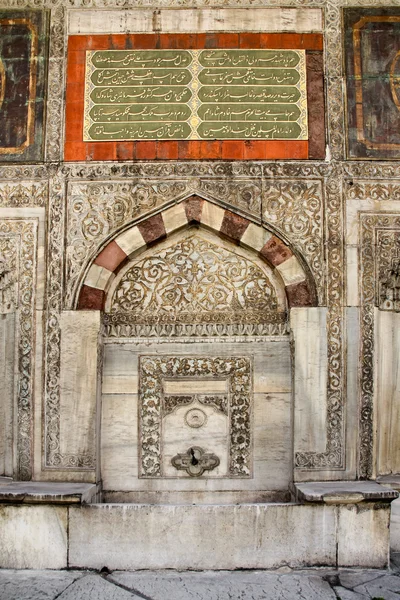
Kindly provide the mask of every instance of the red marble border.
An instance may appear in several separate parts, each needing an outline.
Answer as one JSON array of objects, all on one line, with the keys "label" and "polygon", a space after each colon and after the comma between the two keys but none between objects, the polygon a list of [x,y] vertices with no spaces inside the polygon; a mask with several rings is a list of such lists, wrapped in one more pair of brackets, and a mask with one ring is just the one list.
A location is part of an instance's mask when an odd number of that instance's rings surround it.
[{"label": "red marble border", "polygon": [[[214,48],[273,48],[300,49],[322,52],[323,34],[267,33],[217,33],[215,34],[144,34],[110,35],[78,35],[69,37],[68,50],[66,99],[66,119],[64,157],[64,161],[141,160],[190,160],[209,159],[243,160],[294,159],[321,158],[324,156],[309,156],[309,141],[240,140],[210,141],[156,141],[110,142],[83,142],[85,55],[86,50],[139,48],[140,49],[165,48],[193,49]],[[313,115],[309,109],[309,119],[312,124]]]}]

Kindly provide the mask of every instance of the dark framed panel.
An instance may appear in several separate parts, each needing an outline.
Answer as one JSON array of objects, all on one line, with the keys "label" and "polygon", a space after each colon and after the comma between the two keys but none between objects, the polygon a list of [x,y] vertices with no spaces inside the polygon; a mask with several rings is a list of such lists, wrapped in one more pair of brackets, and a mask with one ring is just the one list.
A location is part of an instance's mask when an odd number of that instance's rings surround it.
[{"label": "dark framed panel", "polygon": [[0,161],[19,162],[40,161],[43,157],[45,90],[47,62],[48,28],[49,16],[48,11],[22,10],[0,10]]},{"label": "dark framed panel", "polygon": [[363,9],[350,8],[344,10],[344,33],[347,90],[347,121],[348,135],[347,145],[349,158],[386,159],[400,159],[400,8]]}]

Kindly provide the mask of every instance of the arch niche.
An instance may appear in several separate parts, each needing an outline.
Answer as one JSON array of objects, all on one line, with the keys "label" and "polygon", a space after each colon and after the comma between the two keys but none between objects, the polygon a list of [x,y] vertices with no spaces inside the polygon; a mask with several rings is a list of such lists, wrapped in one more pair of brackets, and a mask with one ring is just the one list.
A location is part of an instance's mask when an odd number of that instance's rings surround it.
[{"label": "arch niche", "polygon": [[105,501],[134,502],[143,498],[150,502],[184,501],[230,501],[285,500],[292,477],[292,371],[287,319],[291,307],[316,305],[316,296],[314,284],[302,262],[285,242],[273,233],[230,211],[197,197],[191,197],[123,231],[102,249],[89,267],[77,300],[77,309],[104,311],[105,347],[103,373],[101,430],[101,469]]}]

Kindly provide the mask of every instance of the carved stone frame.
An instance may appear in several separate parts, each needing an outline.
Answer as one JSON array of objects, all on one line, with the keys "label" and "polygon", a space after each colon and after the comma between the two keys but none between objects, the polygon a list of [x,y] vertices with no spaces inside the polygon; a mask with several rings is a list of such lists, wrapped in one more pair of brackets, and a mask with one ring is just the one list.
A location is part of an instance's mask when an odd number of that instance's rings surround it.
[{"label": "carved stone frame", "polygon": [[230,414],[229,477],[250,477],[252,473],[252,388],[253,370],[251,357],[215,357],[163,356],[139,356],[139,395],[138,412],[140,445],[139,450],[139,477],[146,478],[161,477],[161,424],[163,415],[162,384],[163,379],[187,377],[193,378],[212,377],[228,377]]}]

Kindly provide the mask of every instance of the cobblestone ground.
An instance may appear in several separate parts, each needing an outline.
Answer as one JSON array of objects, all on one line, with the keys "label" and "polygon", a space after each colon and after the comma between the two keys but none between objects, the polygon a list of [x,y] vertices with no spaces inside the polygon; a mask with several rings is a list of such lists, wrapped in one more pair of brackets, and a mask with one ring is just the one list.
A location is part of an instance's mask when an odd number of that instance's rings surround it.
[{"label": "cobblestone ground", "polygon": [[0,600],[186,600],[363,600],[389,600],[400,599],[400,555],[394,555],[391,570],[346,570],[334,571],[325,569],[294,571],[285,568],[278,571],[190,572],[160,571],[148,571],[100,573],[87,571],[32,571],[0,570]]}]

